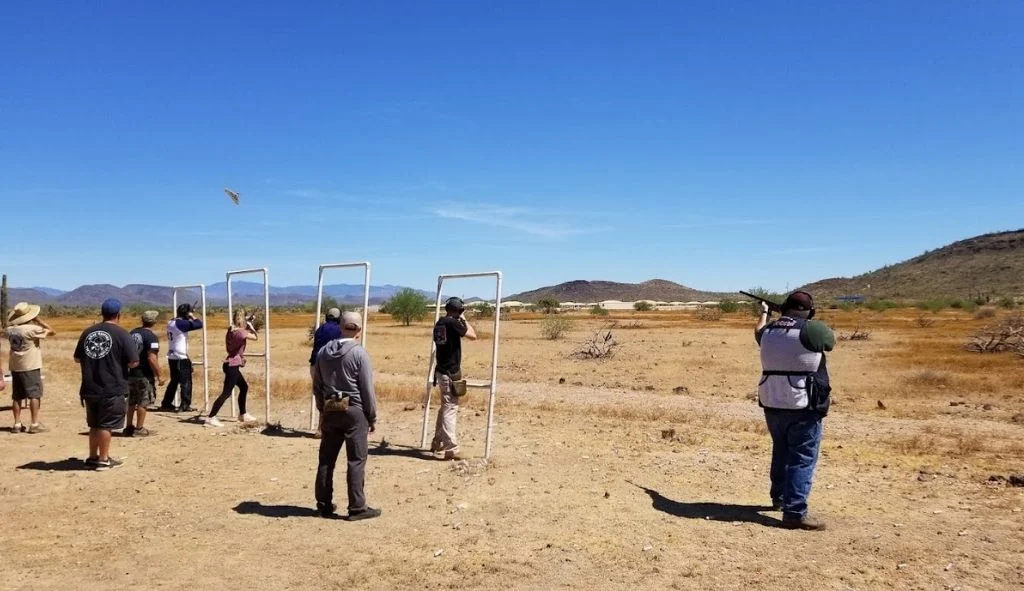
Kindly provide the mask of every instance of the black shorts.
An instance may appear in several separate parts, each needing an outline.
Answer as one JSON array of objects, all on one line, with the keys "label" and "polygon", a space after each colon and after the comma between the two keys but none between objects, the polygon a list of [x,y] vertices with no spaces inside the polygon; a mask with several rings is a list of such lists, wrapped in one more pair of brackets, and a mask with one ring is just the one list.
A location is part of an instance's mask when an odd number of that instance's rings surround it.
[{"label": "black shorts", "polygon": [[19,401],[29,399],[41,399],[43,392],[43,386],[41,376],[41,370],[37,369],[28,371],[12,371],[12,400]]},{"label": "black shorts", "polygon": [[101,398],[84,398],[86,413],[87,425],[92,429],[114,430],[124,428],[127,406],[126,396],[113,396]]}]

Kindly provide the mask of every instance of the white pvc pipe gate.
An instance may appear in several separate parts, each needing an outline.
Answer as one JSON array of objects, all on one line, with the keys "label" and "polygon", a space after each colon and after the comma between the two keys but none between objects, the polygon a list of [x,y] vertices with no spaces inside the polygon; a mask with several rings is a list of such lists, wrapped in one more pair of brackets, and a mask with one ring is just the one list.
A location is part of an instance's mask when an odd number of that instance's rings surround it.
[{"label": "white pvc pipe gate", "polygon": [[[203,369],[204,403],[204,412],[209,413],[209,367],[208,358],[207,319],[207,306],[206,289],[204,284],[172,286],[172,310],[176,313],[178,302],[178,294],[179,290],[193,289],[199,289],[201,300],[202,340],[202,361],[193,361],[193,365],[201,365]],[[188,333],[186,333],[186,354],[188,350]]]},{"label": "white pvc pipe gate", "polygon": [[[267,268],[253,268],[226,272],[229,327],[233,321],[233,302],[231,282],[233,276],[246,274],[261,273],[263,278],[264,298],[264,333],[263,337],[264,353],[246,353],[244,357],[262,357],[264,361],[265,403],[265,423],[270,424],[270,385],[271,379],[270,324],[269,274]],[[231,416],[235,417],[235,394],[232,390]]]},{"label": "white pvc pipe gate", "polygon": [[[499,349],[499,335],[501,311],[501,297],[502,275],[501,271],[459,274],[444,274],[438,276],[435,310],[435,324],[440,317],[443,282],[447,279],[476,278],[492,276],[496,278],[496,285],[491,370],[490,380],[467,380],[467,388],[487,388],[489,392],[484,458],[489,459],[491,450],[492,436],[497,380],[497,364]],[[436,355],[436,345],[431,337],[431,344],[424,401],[424,411],[420,447],[426,449],[430,414],[430,406],[433,387],[433,373]]]},{"label": "white pvc pipe gate", "polygon": [[[368,311],[369,303],[371,262],[354,262],[347,263],[320,264],[318,272],[317,300],[314,325],[316,329],[321,326],[324,277],[325,270],[330,269],[355,268],[364,267],[364,288],[362,314],[362,330],[361,345],[366,348]],[[317,418],[317,412],[314,392],[311,396],[310,417],[310,429],[315,429]]]}]

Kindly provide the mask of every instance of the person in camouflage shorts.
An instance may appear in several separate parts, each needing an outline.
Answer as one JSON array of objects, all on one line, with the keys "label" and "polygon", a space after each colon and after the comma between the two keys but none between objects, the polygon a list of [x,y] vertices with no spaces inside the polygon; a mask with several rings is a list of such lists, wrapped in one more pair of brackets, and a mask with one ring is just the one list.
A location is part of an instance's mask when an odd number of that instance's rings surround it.
[{"label": "person in camouflage shorts", "polygon": [[155,404],[157,379],[160,385],[164,384],[159,363],[159,341],[152,329],[158,318],[157,311],[147,311],[142,314],[142,326],[131,331],[131,335],[136,345],[140,361],[138,366],[129,370],[128,379],[129,385],[127,423],[123,433],[126,437],[147,436],[152,433],[144,427],[148,406]]}]

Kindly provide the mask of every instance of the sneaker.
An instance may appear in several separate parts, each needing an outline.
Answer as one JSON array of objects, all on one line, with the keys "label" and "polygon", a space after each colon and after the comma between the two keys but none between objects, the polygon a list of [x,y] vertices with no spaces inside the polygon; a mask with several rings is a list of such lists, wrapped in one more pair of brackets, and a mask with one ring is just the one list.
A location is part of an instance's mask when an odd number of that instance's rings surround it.
[{"label": "sneaker", "polygon": [[383,513],[380,509],[368,507],[358,510],[350,510],[347,519],[349,521],[356,521],[370,519],[378,517]]},{"label": "sneaker", "polygon": [[789,529],[797,529],[811,531],[821,531],[826,529],[825,523],[821,520],[810,515],[810,514],[802,516],[794,514],[784,514],[782,522],[783,527]]},{"label": "sneaker", "polygon": [[89,457],[84,462],[87,467],[91,467],[95,468],[98,464],[99,461],[98,457]]},{"label": "sneaker", "polygon": [[223,423],[219,419],[215,417],[207,417],[204,422],[205,426],[209,426],[218,428],[223,427]]},{"label": "sneaker", "polygon": [[117,460],[113,458],[109,458],[106,460],[101,460],[97,459],[94,465],[96,471],[105,471],[117,468],[123,465],[123,461]]},{"label": "sneaker", "polygon": [[337,505],[333,503],[329,503],[317,502],[317,511],[320,516],[324,518],[331,518],[336,516]]},{"label": "sneaker", "polygon": [[165,406],[161,405],[155,410],[158,412],[176,412],[176,408],[173,406]]},{"label": "sneaker", "polygon": [[11,427],[10,432],[13,433],[21,433],[26,431],[25,426],[21,423],[16,423]]},{"label": "sneaker", "polygon": [[143,427],[134,428],[133,436],[140,437],[147,437],[153,433],[148,429]]},{"label": "sneaker", "polygon": [[257,419],[249,413],[244,413],[239,419],[240,422],[245,423],[250,423],[257,422]]},{"label": "sneaker", "polygon": [[183,412],[181,413],[188,412],[197,412],[197,409],[193,407],[183,407],[177,410],[177,412]]},{"label": "sneaker", "polygon": [[34,425],[30,425],[27,432],[31,434],[40,433],[44,433],[49,431],[50,429],[41,424],[36,424]]},{"label": "sneaker", "polygon": [[463,459],[459,452],[458,448],[444,452],[444,460],[447,461],[452,460],[459,461]]},{"label": "sneaker", "polygon": [[136,427],[130,425],[126,427],[122,430],[122,435],[126,437],[132,437],[134,436],[136,432]]}]

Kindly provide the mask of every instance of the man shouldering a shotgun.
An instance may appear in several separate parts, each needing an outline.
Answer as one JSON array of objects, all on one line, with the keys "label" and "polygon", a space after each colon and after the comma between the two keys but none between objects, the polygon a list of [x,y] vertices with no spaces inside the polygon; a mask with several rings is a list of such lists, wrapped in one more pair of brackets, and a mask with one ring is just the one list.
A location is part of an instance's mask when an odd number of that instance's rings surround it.
[{"label": "man shouldering a shotgun", "polygon": [[[764,408],[766,423],[773,442],[770,476],[771,484],[770,493],[773,509],[783,511],[783,525],[790,529],[823,530],[826,523],[808,513],[808,502],[822,437],[823,421],[829,409],[831,389],[825,354],[835,347],[835,335],[823,322],[813,320],[815,310],[812,296],[807,292],[795,291],[780,305],[748,293],[742,293],[759,301],[763,310],[753,334],[760,347],[762,373],[758,387],[759,405]],[[779,312],[780,318],[771,321],[771,312]]]}]

